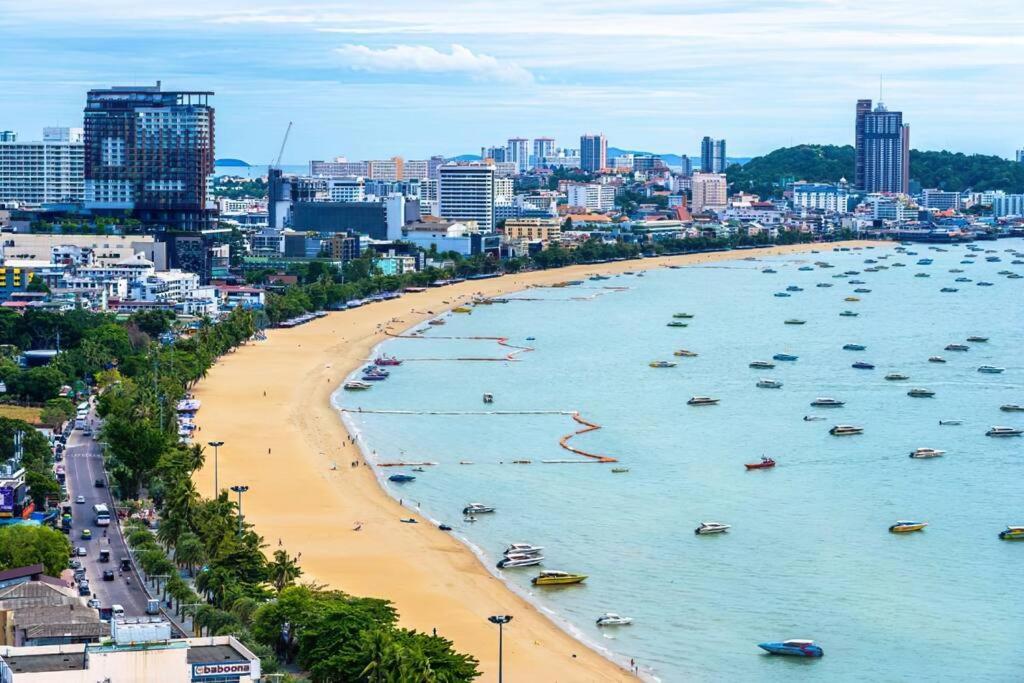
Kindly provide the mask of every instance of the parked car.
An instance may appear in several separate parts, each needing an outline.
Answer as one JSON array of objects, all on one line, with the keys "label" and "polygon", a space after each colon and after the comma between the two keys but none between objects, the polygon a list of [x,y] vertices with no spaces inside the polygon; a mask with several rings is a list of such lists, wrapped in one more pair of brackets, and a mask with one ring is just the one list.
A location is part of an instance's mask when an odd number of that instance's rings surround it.
[{"label": "parked car", "polygon": [[85,499],[84,495],[78,495],[75,500],[76,504],[83,504],[85,503]]},{"label": "parked car", "polygon": [[75,582],[79,582],[85,579],[86,575],[86,570],[83,568],[79,568],[74,571],[73,575]]},{"label": "parked car", "polygon": [[91,598],[87,603],[87,607],[94,609],[99,609],[101,604],[99,600],[95,598]]},{"label": "parked car", "polygon": [[103,549],[99,551],[99,562],[106,563],[110,561],[110,549]]},{"label": "parked car", "polygon": [[114,581],[115,575],[112,570],[104,570],[102,577],[104,581]]},{"label": "parked car", "polygon": [[84,580],[79,583],[78,587],[78,591],[80,596],[87,596],[91,595],[91,589],[88,580]]},{"label": "parked car", "polygon": [[87,555],[87,549],[81,546],[76,548],[76,550],[75,554],[78,556],[83,557]]},{"label": "parked car", "polygon": [[69,562],[69,567],[73,569],[79,569],[83,566],[82,565],[81,561],[77,559],[71,559]]}]

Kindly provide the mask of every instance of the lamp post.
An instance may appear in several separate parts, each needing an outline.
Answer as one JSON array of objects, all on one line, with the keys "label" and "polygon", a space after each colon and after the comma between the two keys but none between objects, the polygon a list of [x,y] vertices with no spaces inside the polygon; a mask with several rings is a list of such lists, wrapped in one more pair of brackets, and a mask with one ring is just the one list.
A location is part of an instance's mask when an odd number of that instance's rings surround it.
[{"label": "lamp post", "polygon": [[249,490],[249,486],[245,485],[236,485],[231,487],[232,491],[238,494],[238,533],[241,534],[243,527],[242,502],[242,494]]},{"label": "lamp post", "polygon": [[208,445],[214,448],[215,454],[214,479],[214,500],[216,500],[219,494],[218,483],[219,455],[218,451],[219,447],[224,445],[224,441],[209,441]]},{"label": "lamp post", "polygon": [[496,615],[488,617],[489,622],[499,625],[499,663],[498,682],[502,683],[503,679],[503,625],[509,623],[514,617],[510,615]]}]

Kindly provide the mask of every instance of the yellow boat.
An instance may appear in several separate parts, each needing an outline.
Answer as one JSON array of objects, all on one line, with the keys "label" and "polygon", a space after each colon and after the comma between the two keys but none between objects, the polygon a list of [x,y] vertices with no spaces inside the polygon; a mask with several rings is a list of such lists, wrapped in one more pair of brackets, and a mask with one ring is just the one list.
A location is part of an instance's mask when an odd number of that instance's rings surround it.
[{"label": "yellow boat", "polygon": [[844,300],[848,302],[855,302],[860,301],[860,298],[855,296],[849,296],[844,299]]},{"label": "yellow boat", "polygon": [[889,531],[893,533],[905,533],[918,531],[922,530],[929,525],[927,523],[911,521],[897,521],[895,524],[889,527]]},{"label": "yellow boat", "polygon": [[1024,540],[1024,526],[1017,526],[1009,525],[1006,530],[999,533],[999,538],[1006,540]]},{"label": "yellow boat", "polygon": [[697,353],[685,349],[681,349],[674,352],[674,355],[678,357],[697,357],[698,355]]},{"label": "yellow boat", "polygon": [[536,586],[551,585],[564,585],[577,584],[583,582],[587,577],[586,575],[576,574],[555,570],[546,570],[541,572],[530,581]]},{"label": "yellow boat", "polygon": [[462,306],[461,306],[451,309],[455,313],[470,313],[472,312],[470,308]]}]

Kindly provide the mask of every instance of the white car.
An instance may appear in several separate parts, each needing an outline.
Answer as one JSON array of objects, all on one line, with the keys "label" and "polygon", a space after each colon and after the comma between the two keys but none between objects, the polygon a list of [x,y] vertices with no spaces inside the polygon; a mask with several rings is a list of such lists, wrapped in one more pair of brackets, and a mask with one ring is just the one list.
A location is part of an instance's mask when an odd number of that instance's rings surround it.
[{"label": "white car", "polygon": [[79,556],[86,556],[87,554],[87,549],[84,547],[77,547],[76,550],[76,555]]},{"label": "white car", "polygon": [[83,504],[85,503],[85,499],[84,495],[78,495],[76,499],[76,504]]}]

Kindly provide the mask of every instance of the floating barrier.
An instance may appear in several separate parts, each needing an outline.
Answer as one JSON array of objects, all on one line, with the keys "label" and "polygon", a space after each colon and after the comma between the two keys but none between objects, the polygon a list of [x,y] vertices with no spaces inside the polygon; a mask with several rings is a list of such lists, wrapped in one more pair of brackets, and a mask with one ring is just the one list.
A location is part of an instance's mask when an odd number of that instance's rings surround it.
[{"label": "floating barrier", "polygon": [[502,358],[484,358],[476,357],[454,358],[428,358],[424,359],[412,358],[403,360],[434,360],[438,361],[443,360],[494,361],[512,361],[519,360],[514,357],[522,353],[534,351],[534,348],[510,343],[507,337],[495,336],[433,336],[427,337],[411,334],[395,334],[389,330],[385,330],[386,335],[394,338],[409,339],[444,340],[454,340],[495,341],[497,344],[514,350]]}]

